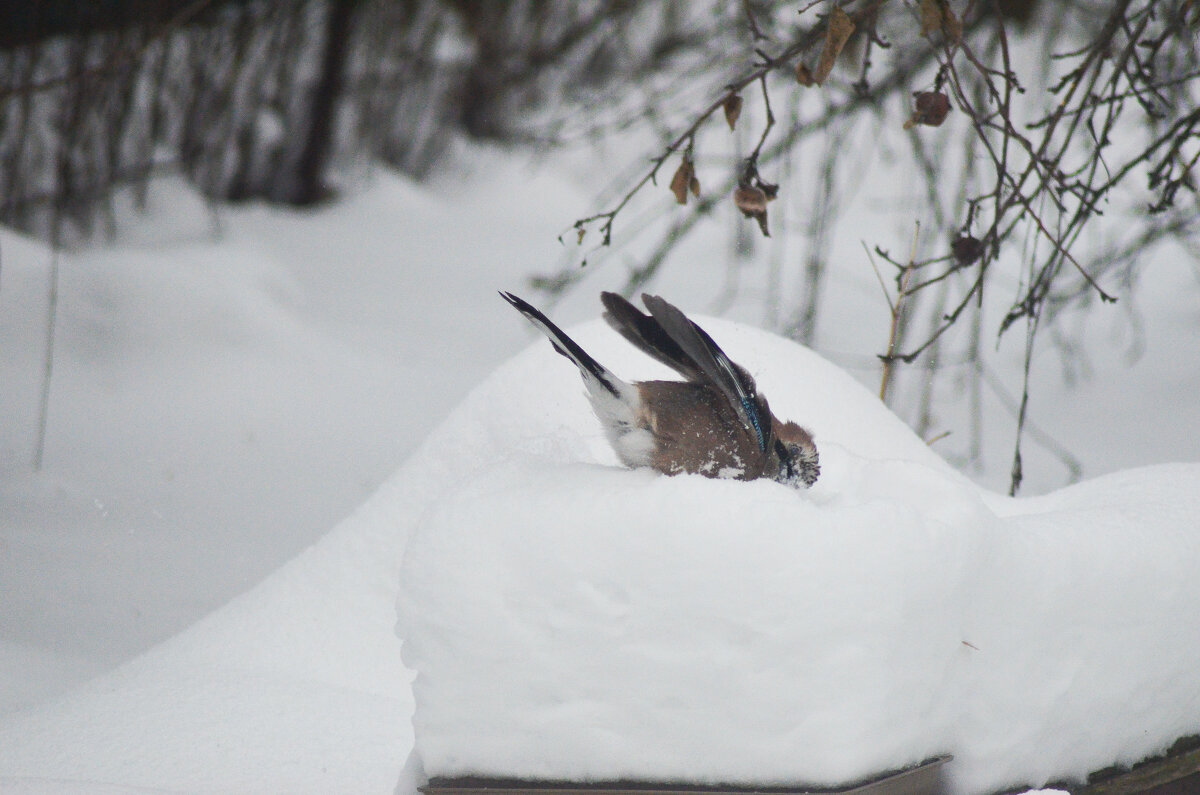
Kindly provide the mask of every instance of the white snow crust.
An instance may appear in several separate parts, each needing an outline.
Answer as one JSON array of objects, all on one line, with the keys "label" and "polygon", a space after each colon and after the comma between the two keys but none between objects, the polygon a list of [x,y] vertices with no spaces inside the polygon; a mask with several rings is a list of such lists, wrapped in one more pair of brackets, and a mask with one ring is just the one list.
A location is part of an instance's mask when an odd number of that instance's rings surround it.
[{"label": "white snow crust", "polygon": [[[1115,762],[1130,763],[1162,751],[1177,737],[1200,731],[1200,531],[1200,465],[1161,465],[1111,474],[1041,497],[1015,500],[987,493],[954,471],[857,382],[807,349],[764,332],[716,319],[700,321],[734,359],[750,369],[776,413],[810,427],[822,454],[823,477],[810,492],[763,481],[745,483],[622,469],[606,445],[574,369],[541,340],[482,383],[433,435],[409,467],[433,477],[402,564],[398,608],[405,665],[415,671],[415,764],[427,776],[489,775],[588,781],[623,778],[701,782],[837,785],[949,752],[952,789],[965,795],[1078,778]],[[569,333],[622,378],[660,377],[664,372],[596,320]]]}]

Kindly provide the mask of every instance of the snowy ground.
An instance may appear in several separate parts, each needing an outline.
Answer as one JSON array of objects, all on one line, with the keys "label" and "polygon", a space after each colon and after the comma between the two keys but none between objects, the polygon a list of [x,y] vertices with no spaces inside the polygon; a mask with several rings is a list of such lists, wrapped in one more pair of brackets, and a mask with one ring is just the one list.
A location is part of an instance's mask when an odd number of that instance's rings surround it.
[{"label": "snowy ground", "polygon": [[[404,516],[396,516],[423,481],[410,471],[354,512],[482,378],[532,339],[526,324],[494,294],[497,288],[520,290],[524,274],[551,269],[561,255],[555,236],[593,208],[591,192],[565,168],[534,171],[507,157],[474,157],[475,169],[422,189],[384,173],[352,183],[341,202],[312,212],[289,213],[257,207],[223,208],[216,216],[176,181],[156,182],[148,216],[123,211],[118,243],[64,254],[49,434],[43,472],[31,472],[50,253],[8,231],[0,237],[0,608],[0,779],[6,791],[129,789],[251,791],[388,791],[411,747],[409,688],[393,629]],[[1099,319],[1089,378],[1067,387],[1048,356],[1036,417],[1084,461],[1088,477],[1155,461],[1200,460],[1200,352],[1193,343],[1200,314],[1194,273],[1184,261],[1165,257],[1148,268],[1138,294],[1146,354],[1127,370],[1121,316]],[[868,362],[886,333],[873,276],[860,269],[834,287],[844,295],[822,351],[836,363]],[[719,290],[719,276],[698,279],[696,269],[669,275],[655,288],[691,311],[702,311]],[[597,314],[591,283],[554,310],[567,323]],[[680,254],[713,274],[725,263],[705,264],[713,239],[697,238]],[[1035,494],[1059,486],[1062,474],[1049,465],[1027,485]],[[620,274],[598,274],[594,286],[612,286]],[[994,484],[1003,476],[1002,463],[982,475]],[[876,377],[868,365],[853,373],[868,383]]]},{"label": "snowy ground", "polygon": [[[558,248],[538,235],[553,219],[474,208],[471,237],[414,234],[414,230],[446,230],[457,207],[471,207],[469,194],[446,187],[436,198],[382,173],[331,209],[294,215],[256,207],[221,210],[217,236],[208,210],[189,190],[172,180],[156,184],[148,217],[127,214],[120,243],[62,256],[61,303],[45,468],[39,475],[30,472],[44,336],[48,252],[8,232],[0,243],[3,266],[0,299],[4,391],[0,391],[4,551],[0,584],[3,593],[0,703],[9,710],[120,662],[175,633],[255,583],[326,532],[370,494],[467,390],[523,341],[523,329],[477,310],[491,301],[491,283],[478,284],[479,251],[490,252],[497,285],[518,281],[530,261]],[[537,183],[514,165],[512,179]]]},{"label": "snowy ground", "polygon": [[[1134,763],[1200,731],[1200,635],[1186,631],[1200,606],[1200,464],[1159,465],[1107,475],[1041,497],[1012,499],[988,493],[954,471],[861,385],[805,348],[745,326],[709,318],[701,322],[732,358],[756,373],[759,387],[781,417],[804,417],[821,450],[822,475],[810,491],[763,480],[745,483],[659,475],[620,468],[579,393],[578,376],[546,346],[536,346],[500,369],[470,396],[410,466],[430,476],[410,521],[398,603],[404,663],[414,670],[416,749],[425,774],[589,780],[682,780],[708,783],[839,785],[950,753],[946,773],[958,795],[979,795],[1085,777],[1116,762]],[[571,335],[615,371],[656,378],[663,370],[597,320]],[[469,443],[479,458],[471,467],[456,454]]]}]

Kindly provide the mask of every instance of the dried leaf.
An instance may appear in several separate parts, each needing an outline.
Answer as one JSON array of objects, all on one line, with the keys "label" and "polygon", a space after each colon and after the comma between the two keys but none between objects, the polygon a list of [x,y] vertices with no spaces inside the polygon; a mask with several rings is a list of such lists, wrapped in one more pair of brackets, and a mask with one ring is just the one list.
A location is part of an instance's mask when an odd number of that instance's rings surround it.
[{"label": "dried leaf", "polygon": [[736,188],[733,196],[735,204],[745,217],[756,219],[764,235],[769,237],[767,222],[767,203],[769,199],[768,195],[762,188],[746,185]]},{"label": "dried leaf", "polygon": [[949,6],[947,0],[921,0],[920,5],[921,29],[922,36],[938,32],[942,32],[951,41],[960,41],[962,34],[962,27],[961,23]]},{"label": "dried leaf", "polygon": [[816,83],[811,71],[805,63],[801,62],[797,65],[796,72],[796,79],[798,83],[805,87],[811,87]]},{"label": "dried leaf", "polygon": [[692,183],[696,181],[693,162],[688,155],[684,154],[683,158],[670,183],[670,189],[674,195],[678,204],[686,205],[688,192],[692,187]]},{"label": "dried leaf", "polygon": [[910,129],[917,124],[934,127],[940,126],[945,120],[951,108],[950,102],[947,95],[943,92],[919,92],[915,94],[914,110],[912,115],[904,124],[904,129]]},{"label": "dried leaf", "polygon": [[698,198],[701,190],[699,181],[694,175],[690,181],[689,185],[691,192],[694,196]]},{"label": "dried leaf", "polygon": [[725,118],[731,131],[733,131],[740,116],[743,104],[742,98],[736,94],[731,94],[723,101],[723,107]]},{"label": "dried leaf", "polygon": [[834,6],[829,16],[829,23],[822,52],[820,56],[816,70],[813,74],[813,78],[816,84],[821,85],[832,71],[835,62],[855,28],[853,21],[840,7]]},{"label": "dried leaf", "polygon": [[926,35],[941,30],[942,24],[941,0],[921,0],[919,8],[920,12],[921,30],[921,35]]},{"label": "dried leaf", "polygon": [[946,36],[951,40],[955,42],[961,41],[963,31],[961,22],[955,15],[948,5],[943,6],[943,13],[942,28]]}]

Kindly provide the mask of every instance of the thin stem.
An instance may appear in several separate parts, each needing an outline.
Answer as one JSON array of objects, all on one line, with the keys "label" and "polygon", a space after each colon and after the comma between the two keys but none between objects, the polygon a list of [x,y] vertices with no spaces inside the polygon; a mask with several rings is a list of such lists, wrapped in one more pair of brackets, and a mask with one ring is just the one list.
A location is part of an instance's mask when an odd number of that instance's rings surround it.
[{"label": "thin stem", "polygon": [[49,273],[48,298],[48,306],[46,322],[46,343],[44,351],[43,374],[39,403],[38,422],[32,465],[35,471],[41,471],[43,464],[48,422],[49,405],[54,364],[54,357],[59,289],[59,272],[60,250],[56,243],[52,249]]}]

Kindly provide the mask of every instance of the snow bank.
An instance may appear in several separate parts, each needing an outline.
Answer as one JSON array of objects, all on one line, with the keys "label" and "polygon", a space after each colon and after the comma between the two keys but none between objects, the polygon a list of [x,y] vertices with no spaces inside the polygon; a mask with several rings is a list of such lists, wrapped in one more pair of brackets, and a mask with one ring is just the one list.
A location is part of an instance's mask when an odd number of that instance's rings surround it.
[{"label": "snow bank", "polygon": [[[1014,501],[984,493],[944,463],[859,384],[809,351],[765,333],[714,319],[703,323],[733,358],[751,369],[776,413],[811,427],[821,449],[823,477],[809,493],[766,482],[742,483],[620,469],[591,415],[575,371],[542,341],[495,373],[435,432],[409,468],[431,474],[422,514],[404,556],[398,607],[405,664],[414,671],[416,758],[428,776],[484,775],[593,780],[630,778],[725,782],[837,784],[948,752],[956,756],[949,770],[956,792],[971,793],[1075,777],[1115,762],[1133,762],[1200,728],[1200,633],[1194,631],[1200,596],[1200,465],[1167,466],[1116,474],[1041,498]],[[571,331],[584,346],[622,376],[641,379],[665,374],[597,321]]]},{"label": "snow bank", "polygon": [[0,719],[0,790],[6,793],[181,792],[390,792],[413,739],[406,722],[411,706],[409,675],[401,663],[392,607],[405,525],[422,490],[421,478],[403,469],[340,525],[261,584],[150,652],[60,697]]}]

